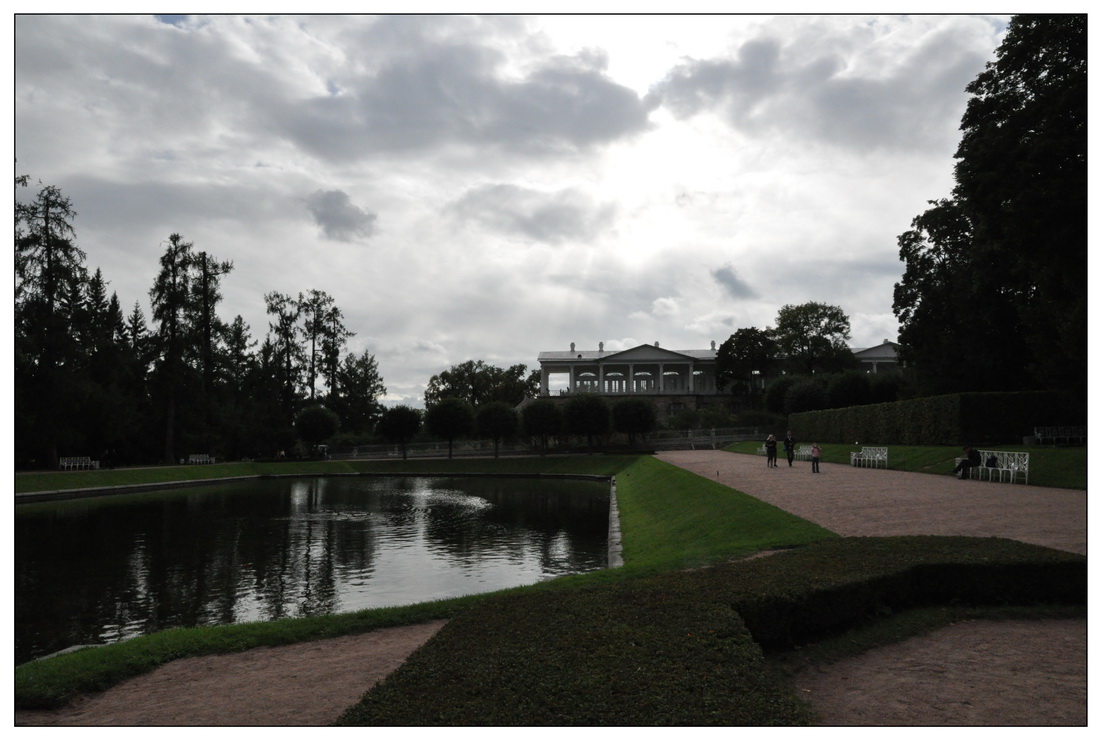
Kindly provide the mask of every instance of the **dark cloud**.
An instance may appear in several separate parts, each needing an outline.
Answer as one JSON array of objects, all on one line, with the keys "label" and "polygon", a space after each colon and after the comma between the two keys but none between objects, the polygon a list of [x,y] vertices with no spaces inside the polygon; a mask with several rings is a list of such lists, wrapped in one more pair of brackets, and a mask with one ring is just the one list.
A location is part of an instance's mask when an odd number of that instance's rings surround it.
[{"label": "dark cloud", "polygon": [[484,186],[471,190],[451,206],[451,211],[460,218],[510,236],[520,236],[540,242],[559,243],[572,240],[590,242],[613,223],[615,210],[613,206],[595,202],[579,191],[567,189],[549,193],[506,184]]},{"label": "dark cloud", "polygon": [[377,215],[353,204],[345,192],[338,190],[323,191],[319,189],[306,198],[306,205],[316,224],[321,227],[327,239],[336,241],[349,242],[369,238],[374,234]]},{"label": "dark cloud", "polygon": [[711,274],[714,278],[732,298],[739,299],[751,299],[757,297],[757,293],[742,279],[738,275],[735,269],[730,264],[713,270],[712,269]]},{"label": "dark cloud", "polygon": [[947,27],[925,35],[918,44],[898,52],[888,69],[857,70],[846,38],[819,38],[814,49],[798,38],[784,43],[774,38],[759,38],[744,43],[731,57],[686,61],[673,69],[651,92],[650,99],[664,106],[679,119],[713,110],[735,128],[752,136],[775,132],[853,149],[899,149],[943,145],[945,137],[954,137],[964,98],[960,93],[982,66],[986,51],[968,40],[960,28]]},{"label": "dark cloud", "polygon": [[452,44],[421,47],[421,53],[389,62],[375,72],[336,83],[342,92],[289,105],[278,120],[286,122],[287,135],[302,147],[321,157],[332,159],[409,152],[445,146],[465,146],[530,156],[581,152],[647,130],[650,106],[632,90],[610,80],[599,67],[600,59],[587,55],[543,64],[521,78],[507,77],[501,70],[503,57],[488,47]]}]

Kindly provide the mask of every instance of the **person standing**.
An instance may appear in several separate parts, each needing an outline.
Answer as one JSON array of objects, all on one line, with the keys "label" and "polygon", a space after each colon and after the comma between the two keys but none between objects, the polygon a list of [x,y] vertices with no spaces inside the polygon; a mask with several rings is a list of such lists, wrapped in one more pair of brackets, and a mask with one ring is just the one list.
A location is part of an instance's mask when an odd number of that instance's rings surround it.
[{"label": "person standing", "polygon": [[765,445],[767,461],[767,467],[773,468],[776,467],[777,451],[777,442],[774,436],[770,434],[766,440]]},{"label": "person standing", "polygon": [[819,466],[821,450],[818,443],[814,443],[811,448],[812,473],[819,473]]},{"label": "person standing", "polygon": [[783,443],[787,459],[790,467],[792,467],[795,454],[795,442],[790,430],[789,429]]}]

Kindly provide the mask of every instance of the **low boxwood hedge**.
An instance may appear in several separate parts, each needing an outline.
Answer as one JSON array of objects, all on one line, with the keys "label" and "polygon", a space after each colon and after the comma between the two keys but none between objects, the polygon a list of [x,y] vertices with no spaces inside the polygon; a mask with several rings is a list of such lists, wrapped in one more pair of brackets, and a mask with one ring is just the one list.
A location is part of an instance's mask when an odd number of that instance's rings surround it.
[{"label": "low boxwood hedge", "polygon": [[1086,595],[1086,557],[999,538],[928,537],[830,539],[767,557],[589,587],[501,594],[457,616],[398,670],[340,718],[339,724],[398,726],[421,725],[799,725],[813,722],[812,712],[765,660],[765,650],[785,649],[839,632],[889,612],[935,604],[1085,604]]}]

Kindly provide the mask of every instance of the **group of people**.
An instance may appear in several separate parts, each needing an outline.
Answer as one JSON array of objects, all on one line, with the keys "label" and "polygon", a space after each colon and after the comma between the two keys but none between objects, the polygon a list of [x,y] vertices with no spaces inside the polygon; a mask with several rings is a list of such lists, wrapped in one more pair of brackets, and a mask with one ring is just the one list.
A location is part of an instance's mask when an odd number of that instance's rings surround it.
[{"label": "group of people", "polygon": [[[770,434],[765,442],[765,448],[768,467],[773,468],[777,467],[777,441],[774,435]],[[793,466],[795,454],[795,442],[792,434],[789,430],[783,441],[783,445],[789,466]],[[820,473],[819,466],[821,451],[818,443],[814,443],[811,448],[812,473]]]}]

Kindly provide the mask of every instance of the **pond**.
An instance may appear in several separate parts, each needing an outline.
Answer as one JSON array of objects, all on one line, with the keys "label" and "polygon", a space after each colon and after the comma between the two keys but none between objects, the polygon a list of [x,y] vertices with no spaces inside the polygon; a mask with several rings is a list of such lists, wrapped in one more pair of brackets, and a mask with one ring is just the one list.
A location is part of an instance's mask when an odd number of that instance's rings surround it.
[{"label": "pond", "polygon": [[261,479],[119,496],[19,505],[15,517],[15,611],[17,664],[75,645],[108,643],[169,628],[312,616],[461,596],[529,584],[560,575],[602,569],[608,566],[609,485],[604,482],[550,479],[375,477]]}]

